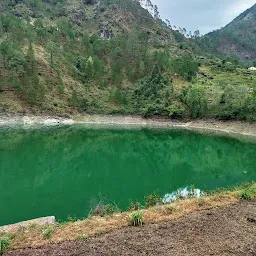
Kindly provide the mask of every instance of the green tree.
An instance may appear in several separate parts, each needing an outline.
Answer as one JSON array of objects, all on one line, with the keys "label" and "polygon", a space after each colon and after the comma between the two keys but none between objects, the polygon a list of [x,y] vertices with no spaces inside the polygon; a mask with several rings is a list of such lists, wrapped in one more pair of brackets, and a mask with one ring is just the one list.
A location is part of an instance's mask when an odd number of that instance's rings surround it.
[{"label": "green tree", "polygon": [[171,108],[173,95],[173,86],[170,80],[166,77],[162,75],[160,71],[158,66],[156,65],[153,70],[150,76],[142,79],[138,87],[135,91],[136,107],[138,111],[142,113],[146,117],[157,115],[170,115]]},{"label": "green tree", "polygon": [[185,104],[186,104],[188,108],[190,113],[190,117],[194,118],[203,117],[204,115],[207,111],[207,100],[203,86],[199,85],[191,85],[187,91],[185,97]]},{"label": "green tree", "polygon": [[180,75],[185,79],[189,81],[191,81],[196,75],[198,71],[198,63],[195,61],[193,59],[190,55],[186,55],[181,57],[173,59],[172,62],[172,68],[174,72],[179,74]]},{"label": "green tree", "polygon": [[57,79],[58,91],[61,95],[62,94],[64,93],[64,87],[63,82],[60,71],[59,70],[55,71],[57,72]]}]

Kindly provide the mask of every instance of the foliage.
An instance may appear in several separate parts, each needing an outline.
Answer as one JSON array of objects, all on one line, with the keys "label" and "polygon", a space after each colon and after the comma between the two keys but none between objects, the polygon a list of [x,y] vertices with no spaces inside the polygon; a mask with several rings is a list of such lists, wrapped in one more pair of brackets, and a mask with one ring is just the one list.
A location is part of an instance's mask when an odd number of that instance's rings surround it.
[{"label": "foliage", "polygon": [[137,90],[135,90],[136,107],[138,111],[142,112],[145,117],[148,117],[156,115],[169,115],[172,102],[173,91],[173,87],[171,83],[166,76],[163,76],[160,71],[158,66],[155,67],[150,76],[142,80],[139,85]]},{"label": "foliage", "polygon": [[104,204],[104,202],[105,201],[101,200],[98,202],[92,201],[91,204],[91,209],[89,215],[90,216],[100,216],[102,217],[112,215],[117,212],[119,212],[119,210],[116,204]]},{"label": "foliage", "polygon": [[190,55],[186,55],[172,60],[172,68],[174,72],[179,74],[180,75],[185,79],[189,81],[192,81],[193,77],[195,77],[198,71],[198,63],[195,61],[193,59]]},{"label": "foliage", "polygon": [[141,203],[137,202],[130,202],[130,205],[128,209],[130,211],[137,211],[142,208],[142,207]]},{"label": "foliage", "polygon": [[244,190],[240,193],[240,199],[243,200],[251,200],[255,198],[256,196],[256,189],[254,188],[248,188]]},{"label": "foliage", "polygon": [[194,118],[203,117],[207,110],[207,101],[204,90],[203,86],[199,85],[191,85],[184,93],[184,101],[188,108],[189,109],[190,117]]},{"label": "foliage", "polygon": [[[49,94],[54,98],[60,98],[60,102],[65,100],[63,94],[67,85],[64,78],[69,77],[69,81],[78,81],[90,88],[94,86],[109,86],[114,83],[117,87],[113,95],[114,101],[121,105],[126,105],[125,92],[122,96],[121,86],[125,80],[134,83],[151,72],[154,60],[154,54],[149,53],[149,39],[144,30],[134,26],[131,33],[124,30],[122,34],[108,40],[99,37],[99,31],[95,31],[89,35],[90,28],[84,32],[86,20],[81,17],[83,8],[76,9],[72,3],[51,1],[15,1],[7,0],[0,4],[1,13],[0,18],[1,27],[0,32],[1,37],[0,50],[1,56],[0,60],[1,76],[0,81],[1,87],[8,89],[13,88],[30,104],[40,105]],[[134,15],[138,20],[142,20],[137,8],[140,4],[129,1],[103,1],[102,6],[107,5],[102,9],[108,14],[112,12],[111,5],[119,6]],[[72,106],[81,109],[83,99],[88,90],[83,88],[81,97],[72,97]],[[97,1],[87,1],[82,4],[88,5],[88,11],[96,12],[94,5]],[[145,11],[143,23],[148,18],[148,26],[153,20]],[[102,95],[108,94],[104,87]],[[54,85],[57,85],[57,96],[54,89]],[[69,12],[73,7],[75,14]],[[78,92],[74,86],[72,91]],[[112,98],[106,103],[111,104]],[[157,61],[161,63],[161,58]]]},{"label": "foliage", "polygon": [[9,245],[9,238],[7,237],[3,237],[1,238],[0,239],[0,254],[1,256],[8,247]]},{"label": "foliage", "polygon": [[155,192],[155,193],[152,194],[145,197],[145,204],[146,208],[152,207],[156,205],[161,203],[162,202],[161,197],[160,195]]},{"label": "foliage", "polygon": [[245,119],[249,121],[255,121],[256,119],[255,111],[256,109],[256,98],[254,94],[252,93],[248,93],[246,89],[242,86],[232,86],[230,85],[225,87],[222,95],[221,96],[220,103],[218,107],[216,115],[220,118],[223,119]]},{"label": "foliage", "polygon": [[68,216],[67,219],[68,222],[76,222],[78,220],[77,217],[72,216]]},{"label": "foliage", "polygon": [[132,212],[129,217],[130,224],[134,226],[142,226],[143,224],[144,217],[143,216],[143,212],[141,211],[134,211],[136,212]]},{"label": "foliage", "polygon": [[[249,38],[239,36],[244,30],[243,26],[253,27],[252,24],[241,25],[244,21],[239,18],[234,26],[200,38],[198,30],[193,36],[184,29],[171,30],[169,25],[160,20],[157,8],[155,8],[155,19],[139,7],[138,1],[125,0],[83,1],[78,5],[71,1],[41,0],[32,1],[18,0],[5,0],[0,3],[0,71],[0,94],[10,91],[26,106],[25,110],[57,112],[58,114],[71,113],[75,111],[93,113],[111,114],[115,113],[126,114],[140,114],[145,117],[162,116],[173,118],[188,117],[192,118],[211,117],[223,119],[256,120],[256,95],[251,92],[255,78],[253,73],[245,72],[249,64],[253,66],[253,60],[244,64],[233,54],[222,56],[216,55],[216,46],[222,41],[218,38],[224,38],[245,46],[246,49],[254,50],[254,45],[249,42]],[[102,26],[109,17],[118,19],[123,12],[128,16],[117,25],[110,23],[106,26]],[[10,107],[8,97],[3,97],[1,111],[8,112]],[[209,71],[214,75],[205,74],[204,68]],[[206,55],[199,58],[194,54]],[[224,77],[215,81],[215,77]],[[239,78],[233,83],[233,77]]]}]

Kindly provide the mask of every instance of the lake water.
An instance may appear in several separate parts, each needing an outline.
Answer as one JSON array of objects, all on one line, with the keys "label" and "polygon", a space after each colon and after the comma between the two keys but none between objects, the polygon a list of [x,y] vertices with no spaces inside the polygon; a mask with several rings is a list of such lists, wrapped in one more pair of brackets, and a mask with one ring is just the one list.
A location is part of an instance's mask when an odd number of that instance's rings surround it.
[{"label": "lake water", "polygon": [[75,216],[79,218],[87,216],[92,201],[103,199],[106,203],[115,202],[121,209],[126,210],[130,201],[138,201],[143,202],[145,196],[157,191],[162,197],[179,189],[192,185],[201,190],[225,187],[243,182],[256,180],[256,144],[225,137],[201,135],[197,133],[179,130],[149,129],[90,128],[83,126],[73,126],[71,127],[60,127],[29,129],[22,128],[18,129],[0,129],[0,193],[1,197],[0,212],[0,225],[8,224],[35,218],[53,215],[60,220],[64,220],[69,216]]}]

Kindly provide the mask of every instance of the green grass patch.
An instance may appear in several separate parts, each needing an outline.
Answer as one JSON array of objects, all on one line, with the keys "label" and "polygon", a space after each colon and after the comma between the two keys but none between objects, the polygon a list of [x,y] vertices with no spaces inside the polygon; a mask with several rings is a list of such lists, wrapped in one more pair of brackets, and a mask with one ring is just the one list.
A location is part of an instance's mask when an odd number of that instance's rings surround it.
[{"label": "green grass patch", "polygon": [[9,241],[9,237],[3,237],[1,238],[0,239],[0,254],[1,256],[8,247],[10,243]]},{"label": "green grass patch", "polygon": [[141,211],[135,211],[134,213],[133,211],[129,217],[130,223],[132,226],[141,226],[143,225],[144,215],[143,217],[143,212]]},{"label": "green grass patch", "polygon": [[44,239],[50,239],[52,236],[54,231],[52,227],[50,227],[46,228],[43,232],[42,235]]},{"label": "green grass patch", "polygon": [[256,198],[256,188],[252,186],[251,188],[248,188],[242,191],[239,196],[241,200],[252,200]]}]

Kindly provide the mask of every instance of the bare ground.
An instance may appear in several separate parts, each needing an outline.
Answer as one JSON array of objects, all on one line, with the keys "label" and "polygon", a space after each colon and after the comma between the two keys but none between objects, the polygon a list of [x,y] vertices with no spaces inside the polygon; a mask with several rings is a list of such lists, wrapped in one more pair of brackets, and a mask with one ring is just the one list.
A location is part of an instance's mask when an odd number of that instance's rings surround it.
[{"label": "bare ground", "polygon": [[140,228],[130,227],[123,228],[97,237],[82,241],[67,242],[56,245],[49,245],[38,248],[30,248],[14,251],[4,254],[6,256],[33,256],[43,255],[70,256],[84,256],[82,255],[97,256],[103,255],[110,256],[129,255],[133,256],[138,255],[151,255],[166,256],[164,255],[177,256],[186,255],[190,256],[195,255],[199,256],[214,255],[224,256],[229,255],[256,255],[256,201],[241,202],[208,210],[192,213],[175,221],[163,222],[155,224],[148,224]]},{"label": "bare ground", "polygon": [[256,141],[256,122],[252,123],[241,121],[224,121],[213,119],[200,119],[187,121],[183,120],[175,120],[159,117],[155,117],[146,119],[140,116],[125,115],[85,115],[80,115],[64,117],[52,116],[32,116],[12,115],[0,116],[0,127],[3,126],[22,124],[31,126],[40,124],[41,125],[68,125],[72,124],[95,125],[113,125],[127,127],[135,126],[136,127],[143,127],[147,126],[151,127],[174,128],[192,130],[208,133],[217,133],[243,139],[247,138],[251,141]]}]

